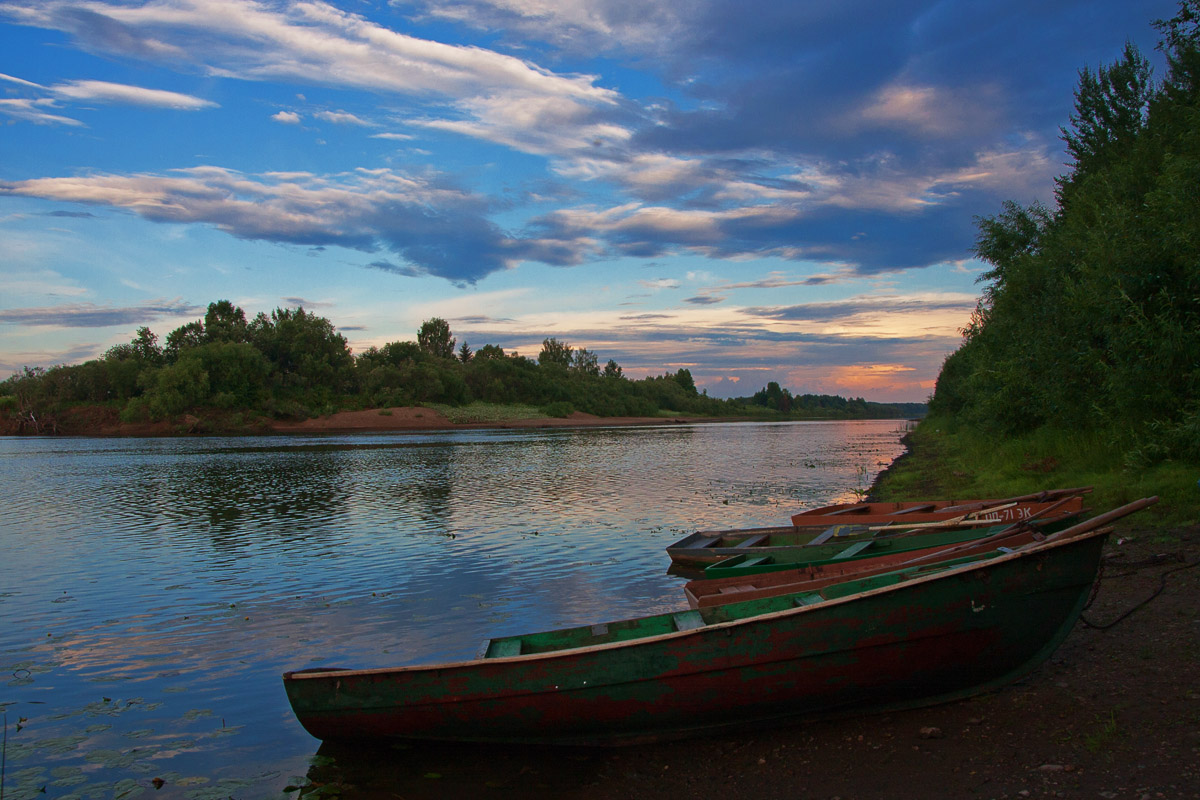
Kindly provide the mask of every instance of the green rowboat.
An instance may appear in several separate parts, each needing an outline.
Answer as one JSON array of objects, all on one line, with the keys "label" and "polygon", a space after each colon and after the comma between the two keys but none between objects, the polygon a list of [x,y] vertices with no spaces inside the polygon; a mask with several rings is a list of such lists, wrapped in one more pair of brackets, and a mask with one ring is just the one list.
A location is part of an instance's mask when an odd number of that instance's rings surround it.
[{"label": "green rowboat", "polygon": [[703,579],[718,579],[828,564],[857,561],[906,553],[922,553],[979,540],[1007,532],[1018,532],[1024,528],[1050,532],[1064,528],[1075,517],[1072,512],[1020,523],[987,527],[955,527],[948,529],[915,529],[895,535],[879,537],[860,537],[817,545],[783,546],[756,548],[745,554],[731,557],[707,566],[703,571]]},{"label": "green rowboat", "polygon": [[694,532],[665,548],[673,566],[684,569],[702,569],[708,565],[738,555],[770,553],[771,548],[831,544],[892,535],[924,524],[946,529],[977,527],[1013,523],[1051,513],[1083,513],[1083,494],[1091,490],[1084,488],[1049,492],[1002,500],[957,502],[953,501],[932,501],[924,504],[910,503],[880,503],[827,506],[792,516],[793,526],[783,526]]}]

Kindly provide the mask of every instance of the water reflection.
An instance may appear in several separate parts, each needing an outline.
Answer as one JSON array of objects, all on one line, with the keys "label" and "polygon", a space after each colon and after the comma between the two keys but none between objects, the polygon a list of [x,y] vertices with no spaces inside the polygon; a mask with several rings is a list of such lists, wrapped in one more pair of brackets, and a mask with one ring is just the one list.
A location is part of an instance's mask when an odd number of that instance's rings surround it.
[{"label": "water reflection", "polygon": [[901,423],[864,423],[687,425],[648,429],[509,431],[376,436],[175,440],[0,439],[0,469],[7,496],[0,522],[0,704],[11,720],[26,718],[19,733],[10,725],[6,798],[40,797],[39,786],[107,798],[121,780],[145,787],[156,774],[168,781],[156,796],[267,796],[278,792],[291,775],[303,779],[316,744],[293,720],[278,674],[316,664],[366,667],[470,658],[487,637],[655,613],[685,606],[679,577],[669,575],[663,547],[694,528],[776,525],[801,508],[850,498],[900,452]]}]

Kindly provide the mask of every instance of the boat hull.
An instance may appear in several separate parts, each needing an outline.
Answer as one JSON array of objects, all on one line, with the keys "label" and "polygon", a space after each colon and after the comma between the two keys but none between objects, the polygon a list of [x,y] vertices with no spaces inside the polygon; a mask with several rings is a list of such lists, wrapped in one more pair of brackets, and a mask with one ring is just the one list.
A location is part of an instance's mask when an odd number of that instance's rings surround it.
[{"label": "boat hull", "polygon": [[[781,548],[849,544],[863,538],[887,536],[887,531],[871,530],[876,526],[892,526],[901,531],[905,525],[927,525],[931,523],[944,523],[950,529],[954,520],[963,516],[962,511],[921,513],[886,513],[883,509],[895,506],[902,510],[925,507],[898,503],[891,504],[875,503],[870,505],[848,507],[880,509],[876,514],[821,515],[809,516],[810,512],[793,516],[794,525],[756,528],[696,532],[668,546],[666,551],[674,566],[686,569],[703,569],[710,565],[738,555],[767,555]],[[1013,524],[1051,511],[1057,515],[1076,516],[1083,513],[1082,497],[1076,496],[1055,503],[1025,501],[989,510],[985,509],[988,501],[974,501],[985,507],[971,521],[964,521],[962,527],[976,527],[982,524]],[[927,505],[949,506],[952,501],[938,501]],[[971,508],[971,503],[954,508]]]},{"label": "boat hull", "polygon": [[1106,530],[1043,543],[982,563],[836,600],[738,619],[738,603],[706,611],[724,613],[729,621],[712,621],[695,629],[610,644],[441,665],[353,671],[310,671],[285,674],[284,680],[290,703],[303,726],[318,739],[392,738],[422,740],[609,745],[670,739],[771,723],[940,702],[993,688],[1023,675],[1044,660],[1071,630],[1086,600],[1097,571]]},{"label": "boat hull", "polygon": [[874,537],[860,537],[831,544],[791,546],[757,547],[707,566],[702,573],[702,579],[725,579],[826,565],[851,564],[890,558],[895,561],[929,555],[951,546],[963,546],[994,538],[1006,531],[1015,534],[1025,529],[1049,533],[1063,529],[1073,520],[1074,515],[1069,513],[1024,524],[986,528],[951,528],[930,532]]},{"label": "boat hull", "polygon": [[840,582],[863,578],[909,567],[928,567],[953,559],[998,555],[1002,550],[1026,546],[1045,537],[1037,530],[1020,530],[1009,534],[993,536],[974,542],[887,554],[861,560],[822,562],[805,565],[795,569],[759,573],[721,578],[698,578],[685,583],[684,591],[690,606],[697,609],[712,606],[805,591],[815,591]]}]

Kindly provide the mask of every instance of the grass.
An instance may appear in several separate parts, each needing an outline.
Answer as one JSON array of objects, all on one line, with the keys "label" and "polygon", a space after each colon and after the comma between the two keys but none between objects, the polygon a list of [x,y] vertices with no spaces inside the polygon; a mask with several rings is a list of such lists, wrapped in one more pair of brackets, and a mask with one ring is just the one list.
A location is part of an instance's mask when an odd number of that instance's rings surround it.
[{"label": "grass", "polygon": [[1099,433],[1070,431],[1038,431],[1021,437],[999,438],[956,427],[946,420],[932,417],[924,419],[909,435],[910,450],[873,488],[872,494],[880,500],[1003,497],[1032,493],[1045,489],[1093,486],[1086,504],[1101,512],[1153,494],[1159,497],[1159,503],[1129,519],[1136,528],[1193,525],[1200,519],[1200,466],[1168,460],[1139,470],[1127,469],[1125,455],[1118,442]]},{"label": "grass", "polygon": [[1100,751],[1115,743],[1120,734],[1114,711],[1110,711],[1107,717],[1097,716],[1097,729],[1084,737],[1084,747],[1093,754]]},{"label": "grass", "polygon": [[531,405],[505,405],[477,402],[464,406],[451,406],[440,404],[430,404],[430,406],[440,412],[454,424],[482,424],[524,419],[538,418],[546,416],[539,407]]}]

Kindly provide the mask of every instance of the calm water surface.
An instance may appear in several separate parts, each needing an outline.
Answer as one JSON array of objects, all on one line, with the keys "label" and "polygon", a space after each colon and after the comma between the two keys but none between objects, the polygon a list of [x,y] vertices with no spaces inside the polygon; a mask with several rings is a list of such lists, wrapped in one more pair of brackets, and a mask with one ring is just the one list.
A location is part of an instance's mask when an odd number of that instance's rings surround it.
[{"label": "calm water surface", "polygon": [[682,578],[668,574],[664,547],[694,529],[782,524],[797,510],[851,499],[901,452],[902,421],[705,425],[663,427],[268,438],[156,439],[0,439],[0,706],[7,724],[3,797],[7,799],[58,797],[279,797],[305,782],[318,748],[290,713],[279,676],[283,671],[318,665],[372,667],[473,658],[484,638],[683,609]]}]

